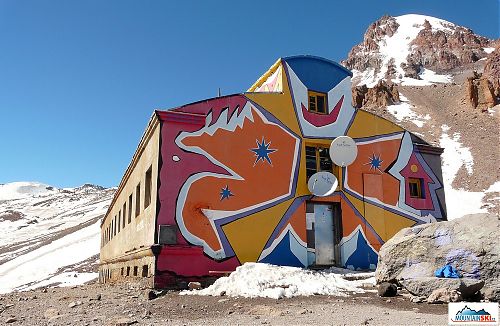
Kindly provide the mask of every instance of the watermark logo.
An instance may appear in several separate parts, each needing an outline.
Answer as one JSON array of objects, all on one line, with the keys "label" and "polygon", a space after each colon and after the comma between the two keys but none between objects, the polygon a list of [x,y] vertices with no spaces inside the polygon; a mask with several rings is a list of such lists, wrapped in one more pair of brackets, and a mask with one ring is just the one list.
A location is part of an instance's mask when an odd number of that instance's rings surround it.
[{"label": "watermark logo", "polygon": [[448,306],[449,325],[499,325],[498,318],[498,303],[478,303],[461,302],[459,303],[450,303]]}]

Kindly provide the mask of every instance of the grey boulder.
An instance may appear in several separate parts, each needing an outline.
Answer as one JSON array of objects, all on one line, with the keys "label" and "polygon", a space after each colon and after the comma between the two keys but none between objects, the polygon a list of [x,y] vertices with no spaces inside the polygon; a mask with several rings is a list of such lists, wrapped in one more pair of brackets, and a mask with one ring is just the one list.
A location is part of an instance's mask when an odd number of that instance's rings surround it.
[{"label": "grey boulder", "polygon": [[442,289],[437,289],[433,291],[427,299],[428,304],[429,303],[442,303],[457,302],[462,300],[461,294],[458,291],[441,288]]},{"label": "grey boulder", "polygon": [[[500,296],[500,220],[498,214],[470,214],[456,220],[417,225],[403,229],[381,247],[376,273],[376,280],[378,284],[385,282],[401,284],[403,287],[405,282],[412,291],[417,292],[416,285],[417,280],[425,281],[427,277],[438,280],[434,275],[434,271],[446,264],[453,265],[465,279],[479,280],[484,281],[484,291],[487,291],[490,300],[498,301]],[[430,288],[425,292],[429,295],[436,289],[449,287],[434,284],[431,292],[429,283],[420,286]],[[471,286],[470,291],[475,288]]]},{"label": "grey boulder", "polygon": [[443,289],[449,291],[449,292],[454,291],[460,292],[463,298],[469,298],[476,294],[484,285],[484,281],[475,279],[453,278],[420,277],[417,278],[400,280],[400,285],[412,294],[419,297],[428,297],[437,289]]},{"label": "grey boulder", "polygon": [[385,282],[378,285],[378,287],[377,292],[378,290],[378,295],[382,297],[391,297],[396,296],[397,292],[397,286],[394,284]]}]

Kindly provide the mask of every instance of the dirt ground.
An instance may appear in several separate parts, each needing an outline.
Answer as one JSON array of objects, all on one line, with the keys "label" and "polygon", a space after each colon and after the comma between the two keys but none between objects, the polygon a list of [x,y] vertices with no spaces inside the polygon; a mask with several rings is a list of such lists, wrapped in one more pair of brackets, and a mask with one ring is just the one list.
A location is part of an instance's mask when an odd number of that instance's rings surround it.
[{"label": "dirt ground", "polygon": [[416,304],[410,302],[408,296],[402,295],[388,299],[379,297],[373,292],[342,297],[323,296],[299,297],[278,300],[263,298],[254,298],[208,297],[192,295],[179,295],[179,291],[172,291],[153,300],[148,300],[147,291],[127,284],[113,285],[90,284],[71,288],[56,288],[42,289],[0,295],[0,324],[19,325],[447,325],[447,305],[432,305],[425,303]]}]

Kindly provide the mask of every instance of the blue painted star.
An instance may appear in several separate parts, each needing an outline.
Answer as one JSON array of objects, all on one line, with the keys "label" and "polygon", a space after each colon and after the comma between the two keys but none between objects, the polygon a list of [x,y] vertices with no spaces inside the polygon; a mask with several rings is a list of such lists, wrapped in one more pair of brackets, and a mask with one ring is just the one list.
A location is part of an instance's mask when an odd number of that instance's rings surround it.
[{"label": "blue painted star", "polygon": [[271,158],[270,160],[269,154],[274,152],[278,150],[276,149],[271,149],[268,147],[272,144],[270,142],[266,144],[265,141],[264,137],[262,137],[262,141],[260,144],[257,139],[256,141],[257,145],[257,148],[251,149],[250,150],[254,152],[256,157],[256,162],[255,160],[254,167],[260,160],[264,161],[265,160],[271,165],[272,165]]},{"label": "blue painted star", "polygon": [[221,194],[221,196],[220,200],[222,201],[224,199],[229,199],[230,196],[234,196],[234,195],[229,189],[228,185],[226,185],[226,187],[221,189],[220,196]]},{"label": "blue painted star", "polygon": [[382,172],[380,169],[380,168],[382,164],[383,160],[381,160],[380,156],[381,155],[377,156],[374,154],[371,155],[373,156],[369,157],[369,163],[365,163],[370,165],[370,170],[375,169],[373,170],[378,170]]}]

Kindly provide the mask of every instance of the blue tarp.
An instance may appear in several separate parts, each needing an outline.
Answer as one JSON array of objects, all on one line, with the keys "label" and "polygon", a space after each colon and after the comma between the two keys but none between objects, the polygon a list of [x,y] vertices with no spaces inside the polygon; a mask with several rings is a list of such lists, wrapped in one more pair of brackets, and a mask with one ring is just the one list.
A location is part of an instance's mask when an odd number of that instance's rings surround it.
[{"label": "blue tarp", "polygon": [[434,274],[435,274],[436,277],[441,278],[460,278],[460,274],[458,272],[456,268],[450,265],[444,265],[444,266],[436,270]]}]

